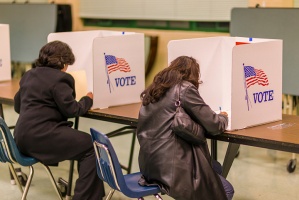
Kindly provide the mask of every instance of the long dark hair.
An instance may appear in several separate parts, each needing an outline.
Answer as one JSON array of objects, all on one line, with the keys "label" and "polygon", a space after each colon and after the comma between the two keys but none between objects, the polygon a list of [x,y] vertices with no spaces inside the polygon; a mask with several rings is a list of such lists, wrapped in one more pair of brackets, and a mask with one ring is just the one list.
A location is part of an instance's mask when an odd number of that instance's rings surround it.
[{"label": "long dark hair", "polygon": [[200,76],[200,72],[199,65],[195,59],[191,57],[185,56],[180,56],[171,62],[170,66],[166,68],[161,71],[155,76],[152,84],[146,89],[142,92],[140,96],[142,100],[142,104],[145,106],[151,103],[158,102],[161,97],[168,91],[168,89],[177,84],[182,82],[184,80],[190,82],[197,88],[198,88],[201,81],[199,80]]},{"label": "long dark hair", "polygon": [[63,69],[65,64],[70,65],[71,65],[75,62],[75,58],[73,53],[70,47],[66,43],[59,41],[52,41],[43,46],[40,51],[38,59],[36,59],[35,63],[35,67],[49,67],[61,70],[62,69]]}]

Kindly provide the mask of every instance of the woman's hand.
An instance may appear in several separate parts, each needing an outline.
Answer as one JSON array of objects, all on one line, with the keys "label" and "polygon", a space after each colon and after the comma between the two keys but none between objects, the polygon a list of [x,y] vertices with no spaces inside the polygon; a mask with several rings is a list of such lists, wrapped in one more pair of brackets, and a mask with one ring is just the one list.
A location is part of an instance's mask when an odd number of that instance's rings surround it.
[{"label": "woman's hand", "polygon": [[91,92],[89,92],[85,95],[91,98],[92,100],[93,98],[93,93]]},{"label": "woman's hand", "polygon": [[228,117],[228,114],[227,113],[222,111],[222,112],[219,113],[222,115],[224,115]]}]

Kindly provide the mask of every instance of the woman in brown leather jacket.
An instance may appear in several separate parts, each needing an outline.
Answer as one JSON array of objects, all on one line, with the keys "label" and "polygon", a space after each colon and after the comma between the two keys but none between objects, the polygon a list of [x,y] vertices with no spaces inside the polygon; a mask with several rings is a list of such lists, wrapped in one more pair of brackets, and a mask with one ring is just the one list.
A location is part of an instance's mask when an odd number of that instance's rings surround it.
[{"label": "woman in brown leather jacket", "polygon": [[142,185],[158,184],[163,192],[177,200],[217,200],[232,199],[234,192],[232,185],[213,169],[212,162],[206,141],[200,145],[195,145],[190,143],[173,133],[171,127],[176,110],[175,103],[179,92],[181,105],[194,121],[201,125],[204,129],[206,134],[216,135],[222,133],[227,128],[228,122],[227,113],[216,114],[204,101],[199,94],[198,88],[201,81],[199,81],[200,74],[199,65],[193,57],[181,56],[172,61],[170,65],[156,75],[152,84],[141,94],[142,106],[140,110],[137,131],[138,140],[140,144],[139,161],[140,170],[143,175],[139,182]]}]

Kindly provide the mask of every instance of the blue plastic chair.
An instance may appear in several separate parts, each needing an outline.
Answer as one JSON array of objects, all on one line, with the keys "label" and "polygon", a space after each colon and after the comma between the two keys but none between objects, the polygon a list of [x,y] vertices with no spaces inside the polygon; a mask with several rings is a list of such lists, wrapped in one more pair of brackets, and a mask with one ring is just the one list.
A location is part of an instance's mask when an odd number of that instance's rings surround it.
[{"label": "blue plastic chair", "polygon": [[97,160],[96,162],[97,168],[97,173],[100,179],[107,183],[111,188],[110,192],[107,196],[106,200],[110,200],[115,190],[122,192],[126,196],[132,198],[137,198],[141,200],[146,196],[153,195],[158,199],[162,200],[162,198],[157,194],[161,192],[159,186],[141,186],[137,183],[141,176],[140,172],[133,173],[125,175],[122,173],[121,166],[118,159],[113,147],[110,141],[106,135],[95,130],[96,129],[90,128],[93,143]]},{"label": "blue plastic chair", "polygon": [[[9,128],[1,116],[0,118],[0,162],[7,163],[12,174],[18,185],[20,190],[22,193],[22,200],[25,200],[32,180],[34,172],[33,165],[40,162],[38,160],[32,157],[29,157],[24,155],[20,153],[14,140]],[[28,166],[29,168],[29,175],[25,186],[23,191],[22,186],[18,178],[15,170],[13,166],[13,164],[18,164],[22,166]],[[45,165],[41,163],[43,165],[47,172],[53,185],[55,190],[59,196],[60,200],[63,200],[62,196],[54,178],[48,166]]]}]

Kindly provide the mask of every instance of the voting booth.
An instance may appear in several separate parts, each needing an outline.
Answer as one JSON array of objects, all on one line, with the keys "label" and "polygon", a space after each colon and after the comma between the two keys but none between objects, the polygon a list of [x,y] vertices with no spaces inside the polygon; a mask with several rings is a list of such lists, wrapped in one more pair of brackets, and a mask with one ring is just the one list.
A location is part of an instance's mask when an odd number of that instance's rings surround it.
[{"label": "voting booth", "polygon": [[7,24],[0,24],[0,81],[9,80],[11,80],[11,65],[10,46],[9,27],[9,25]]},{"label": "voting booth", "polygon": [[228,130],[235,130],[267,123],[280,120],[282,119],[282,110],[281,106],[282,96],[282,40],[254,38],[230,37],[212,37],[208,38],[200,38],[170,41],[168,45],[168,59],[169,63],[176,58],[183,55],[192,57],[196,59],[200,66],[200,78],[203,82],[199,87],[199,93],[207,104],[218,114],[221,110],[227,112],[229,116],[229,125]]},{"label": "voting booth", "polygon": [[[144,34],[132,32],[109,31],[103,30],[96,30],[94,31],[82,31],[74,32],[52,33],[48,35],[48,42],[59,40],[65,42],[72,48],[76,61],[72,66],[69,66],[67,71],[75,78],[77,97],[85,95],[89,91],[93,92],[94,98],[93,109],[110,107],[112,106],[133,103],[140,102],[140,95],[144,88],[145,87]],[[85,85],[84,82],[86,82],[87,88],[81,87]]]}]

